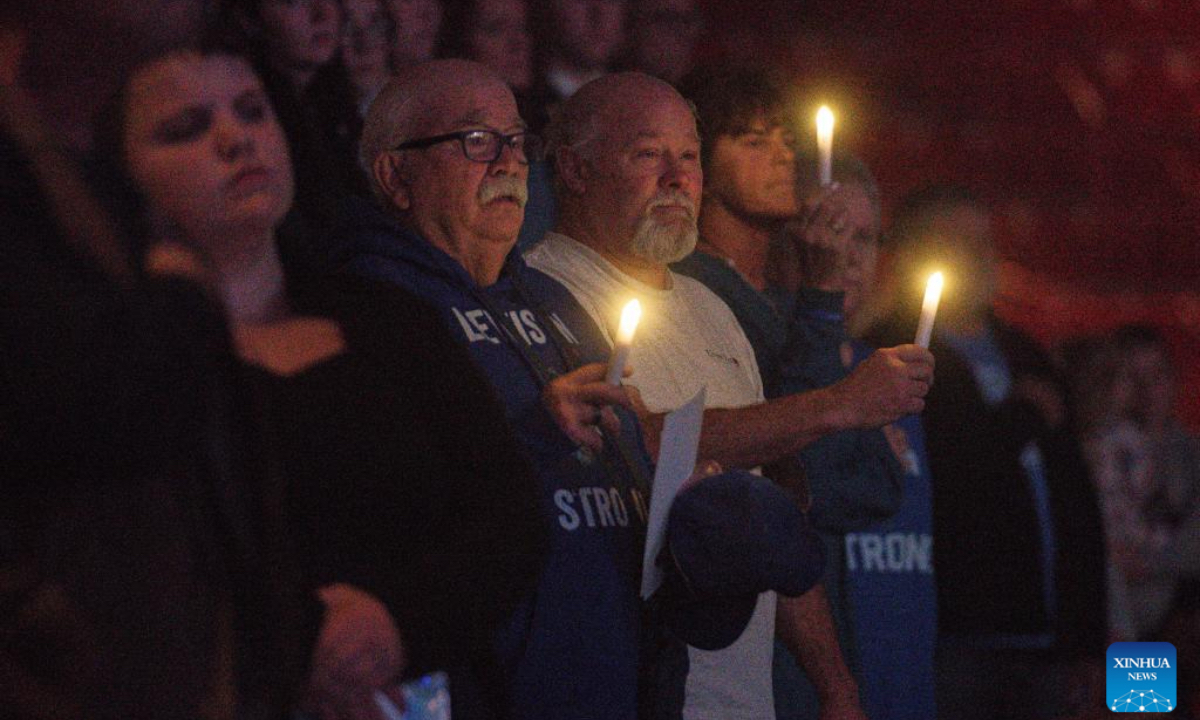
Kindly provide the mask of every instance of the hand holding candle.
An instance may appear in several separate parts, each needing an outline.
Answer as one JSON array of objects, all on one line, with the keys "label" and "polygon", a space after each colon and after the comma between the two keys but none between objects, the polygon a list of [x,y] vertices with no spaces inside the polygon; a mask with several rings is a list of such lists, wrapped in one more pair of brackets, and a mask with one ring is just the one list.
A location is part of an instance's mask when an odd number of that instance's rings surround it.
[{"label": "hand holding candle", "polygon": [[915,344],[927,349],[930,342],[934,320],[936,315],[944,282],[942,272],[935,272],[930,277],[928,281],[915,340]]},{"label": "hand holding candle", "polygon": [[819,110],[816,117],[820,175],[820,184],[823,188],[832,184],[832,150],[834,119],[832,111],[826,106],[822,106]]},{"label": "hand holding candle", "polygon": [[627,303],[622,312],[617,334],[610,359],[606,376],[606,382],[612,385],[619,385],[628,359],[635,331],[641,316],[641,308],[638,299],[633,299]]}]

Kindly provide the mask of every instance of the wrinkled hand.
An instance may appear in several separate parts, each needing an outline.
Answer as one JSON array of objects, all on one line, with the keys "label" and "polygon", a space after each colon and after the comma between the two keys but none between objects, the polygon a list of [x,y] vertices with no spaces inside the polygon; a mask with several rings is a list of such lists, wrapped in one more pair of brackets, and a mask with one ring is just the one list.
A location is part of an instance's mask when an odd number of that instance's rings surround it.
[{"label": "wrinkled hand", "polygon": [[[620,424],[611,406],[616,405],[632,409],[629,397],[624,387],[611,385],[605,382],[606,366],[601,363],[592,363],[560,376],[548,383],[542,394],[543,403],[559,427],[573,442],[599,453],[603,448],[603,440],[598,430],[613,434],[619,433]],[[626,375],[632,372],[626,367]]]},{"label": "wrinkled hand", "polygon": [[844,411],[845,428],[877,428],[909,414],[921,412],[924,408],[924,398],[933,382],[934,356],[926,349],[911,344],[878,350],[863,362],[846,378],[830,388]]},{"label": "wrinkled hand", "polygon": [[798,218],[790,224],[788,230],[796,250],[804,286],[827,291],[839,291],[844,289],[849,262],[850,236],[847,206],[842,188],[835,184],[821,190],[806,201]]},{"label": "wrinkled hand", "polygon": [[383,691],[402,708],[403,700],[394,681],[400,676],[405,664],[403,649],[399,633],[388,611],[374,596],[348,585],[338,584],[322,588],[317,592],[327,609],[314,653],[304,708],[321,720],[385,720],[374,699],[375,691]]}]

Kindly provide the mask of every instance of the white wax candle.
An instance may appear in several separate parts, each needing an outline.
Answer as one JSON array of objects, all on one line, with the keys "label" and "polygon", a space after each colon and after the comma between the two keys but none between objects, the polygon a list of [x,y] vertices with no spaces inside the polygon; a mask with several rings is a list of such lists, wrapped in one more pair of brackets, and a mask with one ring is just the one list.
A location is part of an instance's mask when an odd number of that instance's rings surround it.
[{"label": "white wax candle", "polygon": [[820,170],[820,183],[821,187],[832,185],[832,146],[833,140],[834,118],[832,111],[827,106],[822,106],[818,111],[816,120],[817,128],[817,136]]},{"label": "white wax candle", "polygon": [[934,320],[936,315],[944,283],[942,272],[935,272],[929,278],[926,289],[916,336],[914,343],[927,349],[930,342]]},{"label": "white wax candle", "polygon": [[605,381],[613,385],[619,385],[627,362],[634,335],[641,316],[641,308],[638,300],[634,299],[628,302],[623,309]]}]

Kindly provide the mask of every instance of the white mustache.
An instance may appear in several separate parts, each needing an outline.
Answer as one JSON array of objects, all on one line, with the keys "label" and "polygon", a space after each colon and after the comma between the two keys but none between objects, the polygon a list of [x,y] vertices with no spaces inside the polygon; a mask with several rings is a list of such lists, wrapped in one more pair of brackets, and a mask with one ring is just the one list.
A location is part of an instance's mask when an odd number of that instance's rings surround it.
[{"label": "white mustache", "polygon": [[478,194],[478,198],[481,203],[485,204],[497,199],[507,197],[516,199],[521,209],[527,204],[528,192],[525,182],[513,177],[499,177],[487,181],[481,185]]},{"label": "white mustache", "polygon": [[681,207],[686,210],[689,216],[694,219],[696,215],[695,205],[687,195],[677,190],[663,191],[650,201],[646,209],[647,213],[658,207]]}]

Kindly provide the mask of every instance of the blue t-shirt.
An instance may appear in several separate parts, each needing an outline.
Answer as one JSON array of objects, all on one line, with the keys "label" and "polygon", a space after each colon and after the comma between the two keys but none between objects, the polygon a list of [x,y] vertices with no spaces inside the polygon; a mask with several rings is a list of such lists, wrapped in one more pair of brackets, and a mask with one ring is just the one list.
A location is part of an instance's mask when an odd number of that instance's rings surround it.
[{"label": "blue t-shirt", "polygon": [[625,454],[611,448],[600,457],[585,457],[557,426],[541,402],[541,373],[563,373],[571,363],[604,360],[609,350],[598,330],[567,290],[544,274],[528,268],[514,251],[497,284],[481,289],[455,259],[368,207],[359,208],[349,232],[355,249],[346,271],[400,285],[439,308],[448,327],[465,344],[503,402],[507,416],[542,483],[546,516],[552,535],[550,552],[535,595],[526,601],[497,640],[497,653],[506,672],[512,717],[553,720],[634,719],[637,711],[639,630],[641,606],[638,593],[647,504],[626,461],[640,463],[645,478],[651,474],[633,415],[621,415]]},{"label": "blue t-shirt", "polygon": [[[936,644],[936,591],[933,546],[932,489],[920,416],[907,415],[886,431],[903,469],[903,499],[898,513],[872,527],[845,535],[847,593],[857,633],[861,701],[868,716],[874,720],[927,720],[935,717],[934,656]],[[862,343],[853,343],[855,364],[866,358],[873,349]]]}]

